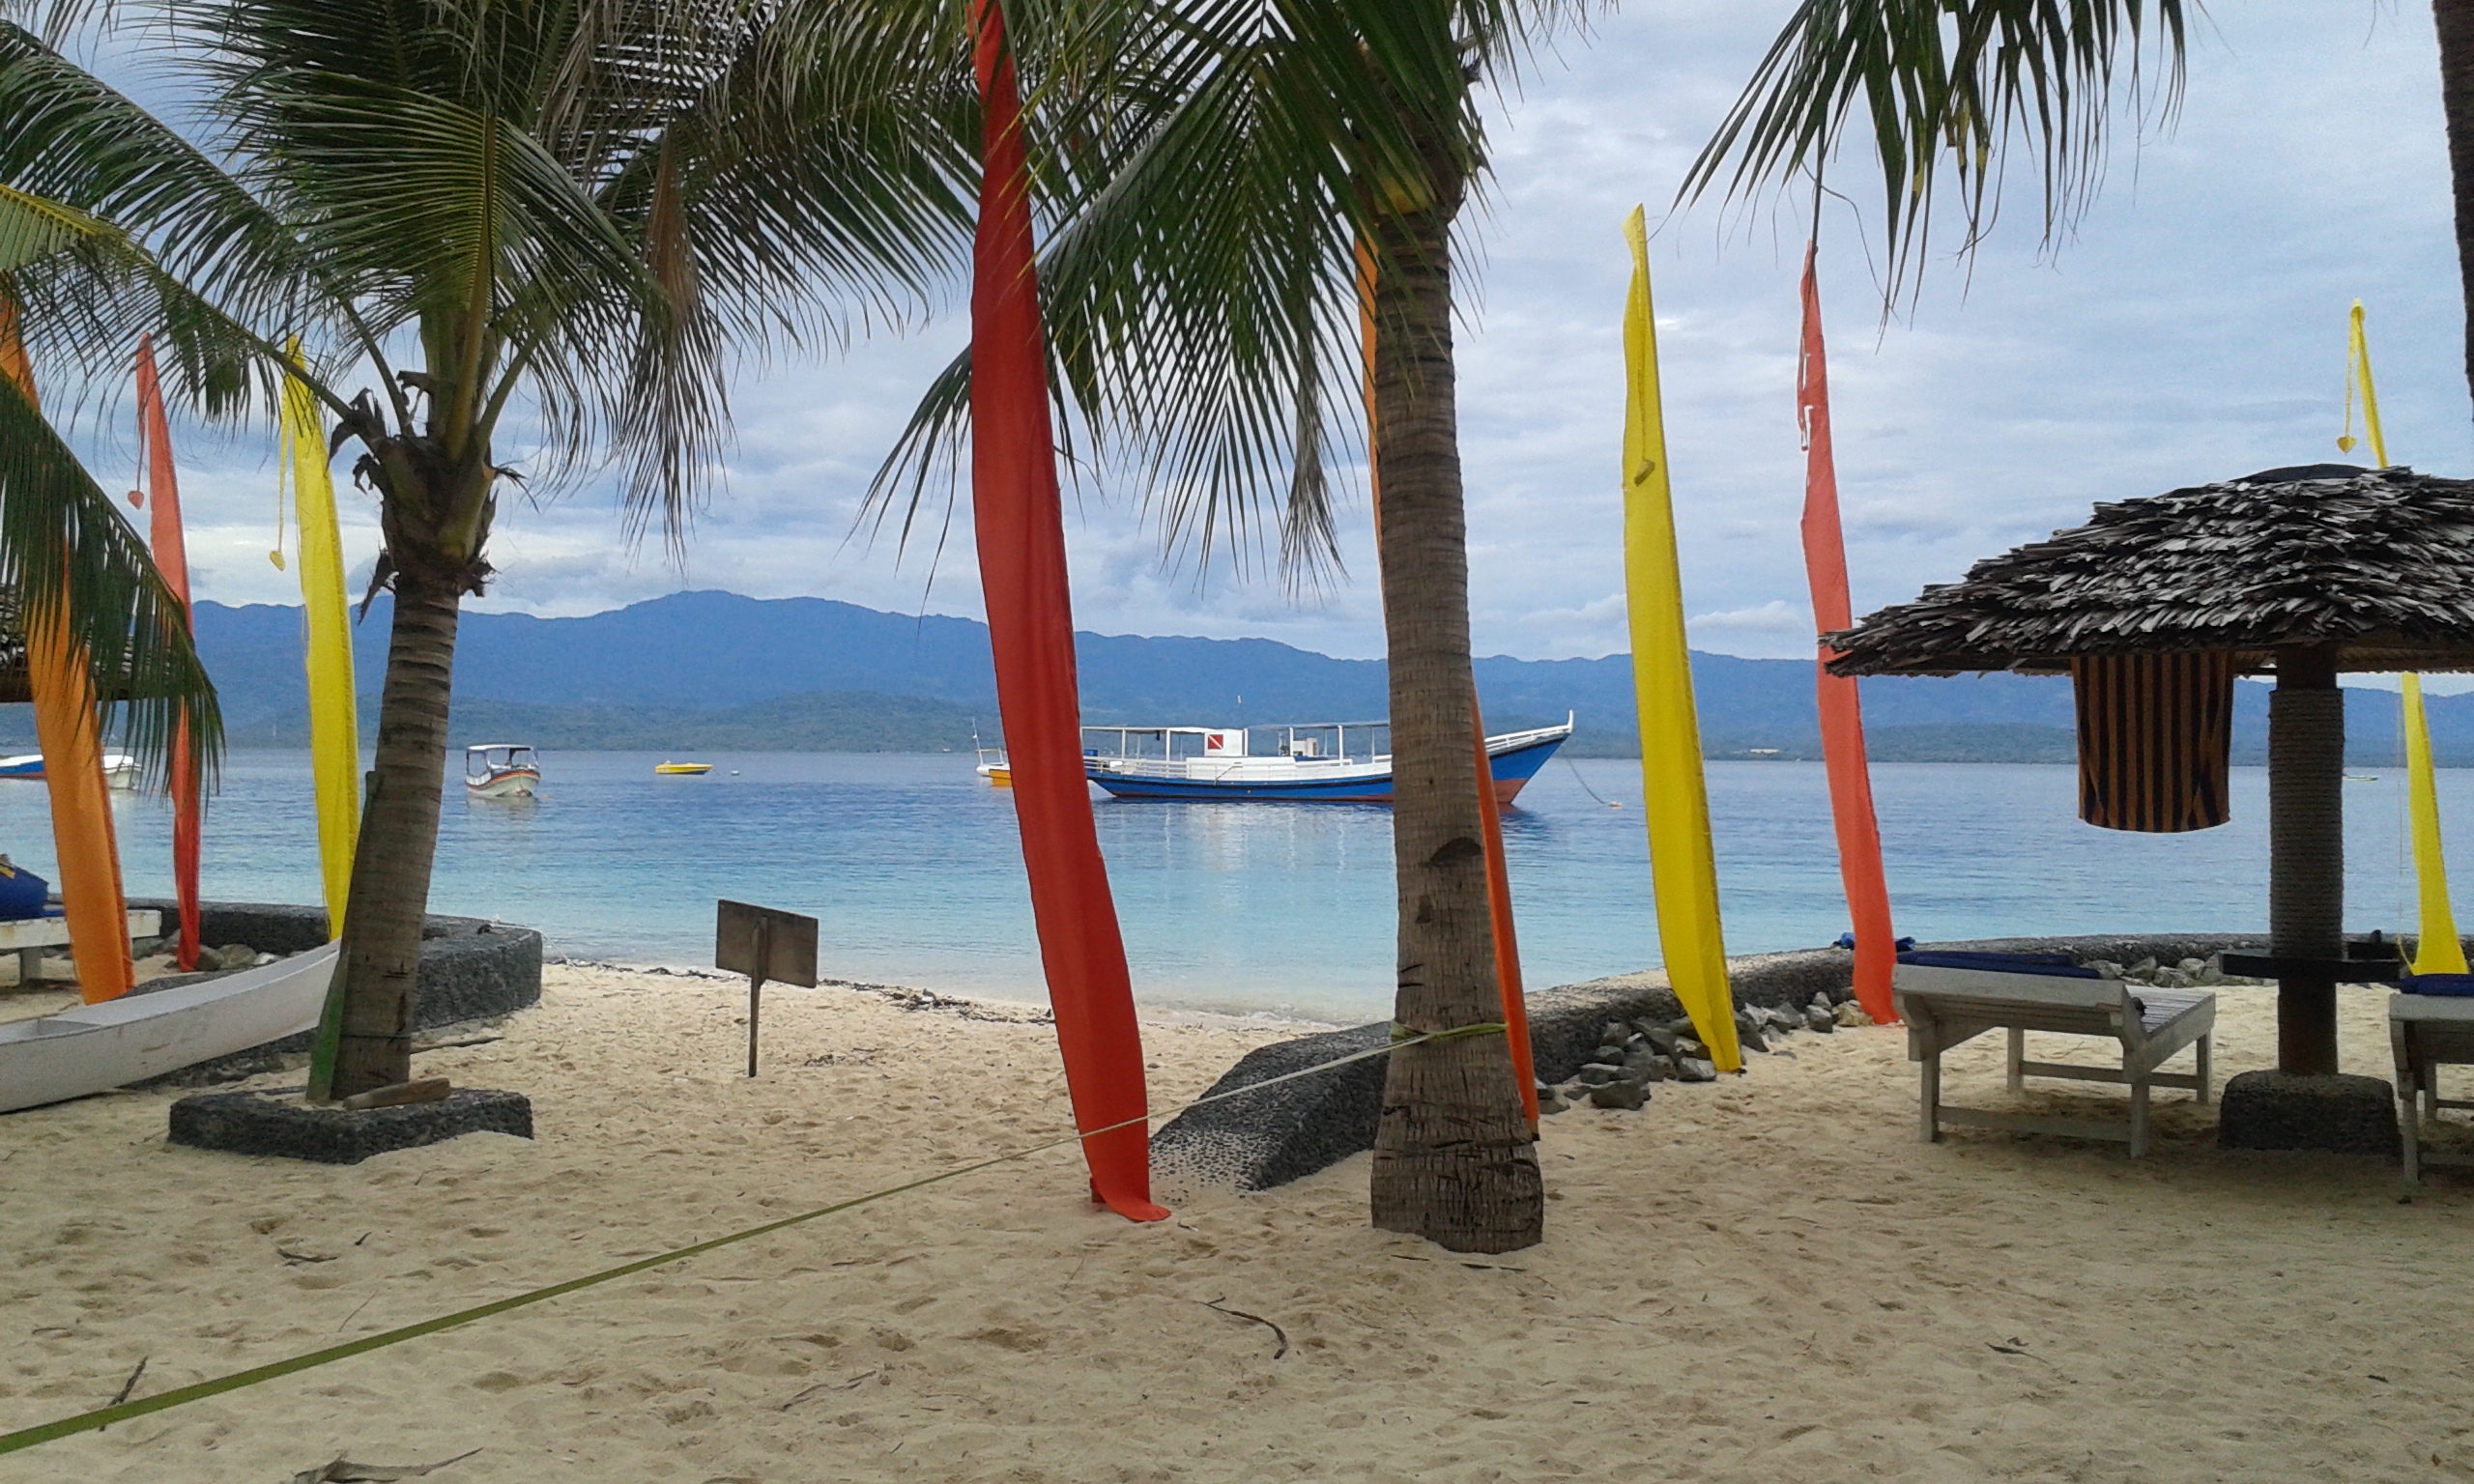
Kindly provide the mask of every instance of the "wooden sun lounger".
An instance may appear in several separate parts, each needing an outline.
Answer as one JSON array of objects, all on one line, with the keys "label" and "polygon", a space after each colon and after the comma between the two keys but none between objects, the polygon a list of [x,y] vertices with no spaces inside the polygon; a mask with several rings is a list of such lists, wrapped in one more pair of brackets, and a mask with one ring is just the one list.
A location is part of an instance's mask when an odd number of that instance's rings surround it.
[{"label": "wooden sun lounger", "polygon": [[2438,1097],[2436,1070],[2442,1065],[2474,1065],[2474,998],[2400,993],[2391,995],[2390,1021],[2400,1108],[2404,1175],[2407,1184],[2418,1184],[2422,1164],[2474,1165],[2474,1156],[2424,1153],[2420,1143],[2423,1121],[2435,1119],[2438,1108],[2474,1109],[2474,1099],[2448,1099]]},{"label": "wooden sun lounger", "polygon": [[[69,946],[71,938],[65,918],[46,917],[0,921],[0,953],[15,952],[19,960],[19,986],[30,986],[42,981],[42,962],[45,949]],[[128,912],[128,932],[132,939],[158,935],[160,928],[160,912],[156,909],[138,909]]]},{"label": "wooden sun lounger", "polygon": [[[1910,1029],[1910,1059],[1921,1063],[1920,1137],[1938,1143],[1942,1124],[2126,1141],[2135,1159],[2146,1152],[2149,1088],[2158,1086],[2192,1090],[2201,1104],[2208,1102],[2215,995],[2205,991],[2161,989],[2111,980],[1902,964],[1895,969],[1893,987],[1897,1011]],[[2127,1084],[2131,1091],[2129,1121],[2065,1120],[1951,1107],[1941,1102],[1941,1055],[1945,1051],[1995,1028],[2008,1031],[2007,1081],[2015,1093],[2028,1075]],[[2123,1054],[2119,1070],[2026,1060],[2025,1033],[2029,1030],[2103,1037],[2118,1041]],[[2167,1059],[2195,1044],[2198,1067],[2192,1075],[2158,1070]]]}]

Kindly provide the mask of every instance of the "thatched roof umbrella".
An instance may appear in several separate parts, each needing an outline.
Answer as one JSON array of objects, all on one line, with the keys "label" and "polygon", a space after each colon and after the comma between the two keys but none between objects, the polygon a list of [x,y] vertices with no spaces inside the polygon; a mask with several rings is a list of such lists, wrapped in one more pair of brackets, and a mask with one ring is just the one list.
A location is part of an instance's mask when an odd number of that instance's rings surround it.
[{"label": "thatched roof umbrella", "polygon": [[16,593],[14,587],[0,586],[0,703],[28,703],[32,698],[26,642],[20,620]]},{"label": "thatched roof umbrella", "polygon": [[2408,469],[2319,465],[2279,470],[2140,499],[2098,505],[2088,524],[1976,564],[1964,580],[1866,616],[1854,630],[1827,636],[1837,674],[1943,674],[1988,671],[2074,674],[2079,692],[2083,816],[2114,827],[2173,831],[2222,823],[2233,675],[2274,672],[2270,731],[2271,954],[2229,966],[2280,979],[2280,1070],[2314,1075],[2337,1070],[2334,984],[2394,977],[2394,970],[2348,960],[2343,933],[2343,710],[2339,672],[2474,670],[2474,482],[2423,475]]}]

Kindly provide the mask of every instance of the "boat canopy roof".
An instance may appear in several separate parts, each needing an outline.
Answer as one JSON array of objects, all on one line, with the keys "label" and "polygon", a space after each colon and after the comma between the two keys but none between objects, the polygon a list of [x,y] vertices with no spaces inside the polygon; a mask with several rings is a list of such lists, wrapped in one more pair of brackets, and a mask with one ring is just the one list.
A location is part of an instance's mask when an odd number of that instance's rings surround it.
[{"label": "boat canopy roof", "polygon": [[468,755],[495,751],[532,751],[532,744],[504,743],[470,743],[466,750]]},{"label": "boat canopy roof", "polygon": [[1389,727],[1388,720],[1307,723],[1258,723],[1239,725],[1209,726],[1190,725],[1162,726],[1102,724],[1084,724],[1081,730],[1153,734],[1223,732],[1241,730],[1302,730],[1339,728],[1357,729]]}]

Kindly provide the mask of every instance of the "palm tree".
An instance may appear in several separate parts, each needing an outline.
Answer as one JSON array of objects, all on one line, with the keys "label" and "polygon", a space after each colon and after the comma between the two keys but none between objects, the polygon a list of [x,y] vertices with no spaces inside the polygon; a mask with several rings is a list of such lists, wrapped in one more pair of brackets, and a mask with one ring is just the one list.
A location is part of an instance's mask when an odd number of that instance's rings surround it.
[{"label": "palm tree", "polygon": [[[1054,229],[1039,267],[1056,386],[1101,478],[1123,469],[1173,552],[1223,553],[1242,573],[1273,543],[1289,579],[1309,584],[1338,564],[1327,460],[1358,416],[1359,244],[1373,260],[1372,442],[1390,678],[1397,928],[1396,1025],[1416,1033],[1499,1023],[1477,769],[1469,730],[1474,704],[1453,347],[1458,214],[1486,166],[1475,90],[1513,69],[1536,37],[1581,7],[1540,0],[1130,0],[1097,14],[1016,1],[1006,17],[1036,110],[1034,166]],[[1409,1045],[1391,1056],[1372,1179],[1373,1221],[1463,1250],[1517,1249],[1541,1239],[1543,1197],[1533,1142],[1504,1038],[1481,1033]],[[878,480],[883,511],[910,533],[933,471],[951,468],[966,413],[966,355],[931,389]]]},{"label": "palm tree", "polygon": [[[266,416],[289,376],[322,402],[378,504],[385,543],[374,585],[395,594],[376,753],[355,862],[337,1002],[341,1038],[326,1097],[406,1080],[415,985],[438,825],[459,602],[487,590],[489,538],[506,485],[527,477],[532,496],[615,468],[635,537],[656,519],[676,547],[728,439],[728,380],[745,356],[836,339],[857,311],[897,317],[916,304],[966,230],[950,118],[968,86],[967,54],[906,7],[846,0],[546,0],[480,6],[445,0],[166,0],[145,7],[179,44],[151,49],[204,124],[189,139],[52,45],[136,6],[56,0],[47,33],[0,21],[0,183],[67,206],[96,224],[79,249],[18,271],[35,356],[95,385],[149,330],[172,350],[165,389],[209,417]],[[279,348],[297,334],[305,359],[293,370]],[[502,461],[506,443],[530,448],[522,470]],[[794,54],[830,65],[790,71]]]}]

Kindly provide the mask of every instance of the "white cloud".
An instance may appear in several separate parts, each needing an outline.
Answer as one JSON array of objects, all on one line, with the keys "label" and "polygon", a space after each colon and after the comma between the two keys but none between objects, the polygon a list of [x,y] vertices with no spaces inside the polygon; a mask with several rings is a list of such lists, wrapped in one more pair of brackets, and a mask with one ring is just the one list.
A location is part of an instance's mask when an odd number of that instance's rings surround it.
[{"label": "white cloud", "polygon": [[[1971,271],[1938,257],[1912,316],[1884,327],[1857,221],[1842,207],[1827,220],[1822,261],[1842,496],[1857,611],[1902,599],[2009,545],[2083,520],[2091,504],[2282,464],[2336,457],[2345,306],[2366,300],[2393,455],[2426,468],[2462,471],[2472,452],[2434,42],[2427,13],[2327,6],[2322,0],[2245,0],[2194,28],[2187,109],[2174,133],[2117,149],[2106,193],[2071,241],[2045,254],[2024,192]],[[1660,217],[1686,165],[1789,12],[1786,0],[1669,0],[1609,15],[1535,67],[1491,123],[1496,172],[1482,220],[1482,293],[1458,341],[1476,647],[1532,657],[1601,654],[1625,646],[1621,602],[1623,576],[1614,465],[1622,419],[1618,315],[1628,271],[1619,224],[1635,201]],[[777,368],[739,386],[728,487],[698,519],[684,574],[624,545],[606,487],[502,515],[493,555],[503,576],[488,607],[584,613],[692,585],[770,596],[814,594],[901,611],[977,614],[977,583],[966,509],[931,568],[940,509],[900,562],[891,535],[852,537],[866,483],[920,389],[962,341],[951,314],[914,339],[863,342],[844,359]],[[1793,407],[1800,228],[1793,210],[1724,214],[1708,204],[1663,221],[1653,243],[1683,574],[1698,642],[1764,654],[1802,636],[1805,594],[1797,526],[1803,477]],[[1068,515],[1078,621],[1104,632],[1260,635],[1349,656],[1381,652],[1380,606],[1363,505],[1343,532],[1351,582],[1301,610],[1276,585],[1160,569],[1158,538],[1133,508],[1095,502]],[[199,594],[224,601],[297,601],[297,580],[266,562],[274,518],[273,465],[260,448],[183,443]],[[368,498],[344,490],[347,562],[359,566],[377,544]],[[1832,177],[1875,223],[1875,186],[1852,157]]]}]

